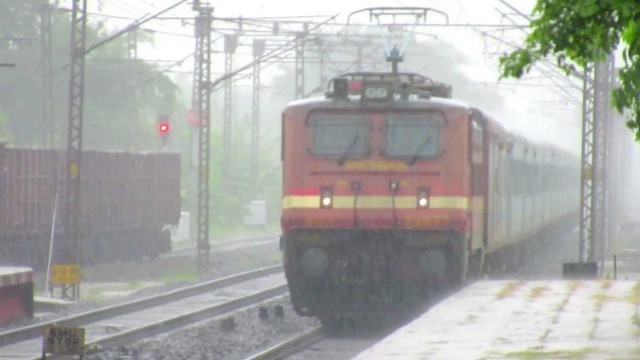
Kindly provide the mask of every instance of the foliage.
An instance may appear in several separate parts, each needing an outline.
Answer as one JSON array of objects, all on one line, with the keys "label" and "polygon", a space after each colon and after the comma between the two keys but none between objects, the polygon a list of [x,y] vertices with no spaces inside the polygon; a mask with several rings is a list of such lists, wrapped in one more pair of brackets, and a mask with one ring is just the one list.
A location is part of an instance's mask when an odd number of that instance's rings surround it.
[{"label": "foliage", "polygon": [[619,71],[618,76],[621,86],[613,90],[612,99],[613,104],[618,111],[630,110],[628,125],[636,134],[636,139],[640,142],[640,99],[637,95],[640,91],[640,4],[635,0],[537,0],[533,13],[534,19],[531,24],[532,31],[527,37],[522,48],[500,57],[500,67],[504,77],[520,77],[527,73],[535,63],[549,55],[554,55],[557,60],[557,65],[567,73],[574,71],[576,66],[583,67],[585,64],[602,61],[622,43],[622,53],[624,64]]},{"label": "foliage", "polygon": [[[191,163],[192,146],[191,129],[185,124],[186,110],[182,99],[191,95],[181,94],[175,83],[152,64],[128,58],[127,36],[123,35],[91,52],[85,60],[85,77],[83,143],[83,149],[143,151],[157,150],[161,147],[154,124],[158,115],[169,115],[172,123],[168,149],[182,153],[182,182],[183,208],[197,217],[197,175]],[[43,0],[24,0],[5,3],[0,12],[0,63],[16,63],[15,68],[0,68],[0,139],[8,140],[11,145],[25,147],[42,146],[44,134],[49,130],[49,124],[44,124],[42,113],[42,71],[40,45],[40,6]],[[278,129],[273,129],[265,122],[263,128],[258,179],[251,179],[250,158],[251,154],[249,118],[234,120],[231,168],[227,176],[229,188],[223,188],[221,171],[222,131],[216,120],[220,116],[212,116],[210,211],[212,224],[222,226],[241,225],[246,205],[252,200],[259,199],[267,201],[269,222],[278,222],[281,196]],[[70,13],[59,9],[52,13],[54,113],[55,147],[62,148],[66,146],[68,122]],[[87,48],[114,32],[89,16],[86,39]],[[137,34],[139,43],[152,41],[142,30]],[[265,120],[272,119],[279,120],[279,116],[263,116]],[[250,94],[241,102],[250,101]],[[263,97],[263,104],[270,100]]]},{"label": "foliage", "polygon": [[[89,53],[85,61],[85,85],[84,100],[83,149],[153,150],[158,148],[155,130],[155,118],[161,114],[174,114],[181,110],[177,98],[178,88],[150,63],[128,59],[127,36],[122,36]],[[9,1],[0,12],[0,62],[16,63],[15,68],[0,68],[0,107],[4,111],[14,145],[30,147],[43,144],[44,136],[52,125],[43,123],[42,106],[43,99],[40,30],[40,8],[42,0]],[[57,8],[51,15],[52,28],[53,90],[54,146],[64,147],[67,139],[69,82],[69,53],[70,13]],[[87,25],[86,46],[93,45],[110,34],[103,23],[90,20]],[[149,42],[149,38],[140,33],[137,42]]]},{"label": "foliage", "polygon": [[[233,125],[233,140],[231,144],[231,156],[229,173],[222,174],[223,131],[218,121],[220,117],[215,114],[212,118],[210,154],[210,199],[209,197],[211,225],[226,227],[240,227],[246,211],[245,207],[253,200],[266,200],[268,222],[272,224],[279,222],[281,195],[281,169],[279,155],[279,140],[273,130],[262,125],[260,138],[259,161],[256,179],[252,178],[251,164],[250,121],[248,117],[237,119]],[[180,126],[178,134],[172,133],[171,148],[179,151],[182,155],[182,186],[186,190],[183,199],[183,207],[186,211],[190,211],[195,222],[197,215],[197,194],[198,178],[197,169],[192,162],[192,146],[190,138],[186,133],[192,130]],[[177,135],[174,142],[173,135]]]}]

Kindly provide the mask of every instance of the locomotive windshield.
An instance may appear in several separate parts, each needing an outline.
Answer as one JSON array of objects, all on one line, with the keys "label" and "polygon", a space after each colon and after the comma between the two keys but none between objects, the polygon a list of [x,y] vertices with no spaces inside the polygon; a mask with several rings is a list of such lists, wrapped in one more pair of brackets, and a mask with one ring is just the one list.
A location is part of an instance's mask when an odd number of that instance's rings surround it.
[{"label": "locomotive windshield", "polygon": [[444,122],[443,116],[438,113],[426,113],[422,114],[390,114],[386,116],[385,154],[390,157],[409,157],[409,164],[415,162],[417,158],[433,157],[438,155],[440,150],[440,129]]},{"label": "locomotive windshield", "polygon": [[311,151],[314,155],[328,157],[333,157],[343,162],[346,158],[356,158],[365,156],[368,152],[369,125],[365,116],[357,114],[312,114],[310,118],[310,124],[312,128],[313,138],[313,143]]}]

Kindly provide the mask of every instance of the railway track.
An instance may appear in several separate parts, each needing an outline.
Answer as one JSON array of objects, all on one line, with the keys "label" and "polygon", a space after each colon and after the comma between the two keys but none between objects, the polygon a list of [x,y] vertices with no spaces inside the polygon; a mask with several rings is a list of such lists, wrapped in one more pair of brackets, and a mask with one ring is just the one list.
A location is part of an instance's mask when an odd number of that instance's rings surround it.
[{"label": "railway track", "polygon": [[247,360],[273,360],[282,359],[288,356],[298,353],[323,340],[326,338],[325,333],[321,327],[318,327],[274,346],[259,353],[244,359]]},{"label": "railway track", "polygon": [[54,324],[60,326],[78,326],[86,329],[85,347],[90,348],[104,348],[126,344],[146,338],[207,319],[223,315],[247,306],[259,303],[288,293],[282,267],[278,265],[202,283],[163,294],[103,308],[68,317],[40,323],[0,333],[0,359],[41,359],[42,336],[44,328]]}]

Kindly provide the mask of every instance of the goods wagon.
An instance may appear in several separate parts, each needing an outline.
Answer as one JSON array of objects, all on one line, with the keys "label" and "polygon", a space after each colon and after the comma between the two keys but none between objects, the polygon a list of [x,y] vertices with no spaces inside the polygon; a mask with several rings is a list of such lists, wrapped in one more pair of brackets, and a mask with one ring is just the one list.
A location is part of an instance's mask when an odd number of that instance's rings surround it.
[{"label": "goods wagon", "polygon": [[[83,151],[80,169],[81,183],[79,230],[80,229],[80,261],[85,264],[120,259],[137,259],[143,256],[156,256],[162,252],[170,250],[170,237],[166,225],[177,225],[180,213],[180,156],[176,153],[143,153],[96,151]],[[0,264],[25,265],[40,268],[46,266],[52,228],[55,232],[54,243],[54,260],[63,254],[62,241],[55,241],[64,238],[64,220],[65,152],[59,150],[14,148],[0,143]]]}]

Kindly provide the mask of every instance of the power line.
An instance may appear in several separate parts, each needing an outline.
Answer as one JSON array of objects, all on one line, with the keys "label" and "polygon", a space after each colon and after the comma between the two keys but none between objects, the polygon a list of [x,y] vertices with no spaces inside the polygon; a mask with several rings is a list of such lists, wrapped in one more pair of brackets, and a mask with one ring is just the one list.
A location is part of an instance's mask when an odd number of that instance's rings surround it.
[{"label": "power line", "polygon": [[160,11],[153,15],[149,16],[145,16],[135,21],[121,30],[97,43],[89,47],[85,51],[85,55],[108,42],[109,42],[128,32],[138,28],[143,24],[169,11],[186,2],[188,0],[180,0],[172,5]]}]

